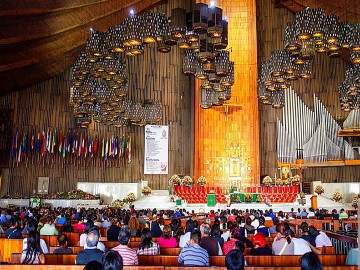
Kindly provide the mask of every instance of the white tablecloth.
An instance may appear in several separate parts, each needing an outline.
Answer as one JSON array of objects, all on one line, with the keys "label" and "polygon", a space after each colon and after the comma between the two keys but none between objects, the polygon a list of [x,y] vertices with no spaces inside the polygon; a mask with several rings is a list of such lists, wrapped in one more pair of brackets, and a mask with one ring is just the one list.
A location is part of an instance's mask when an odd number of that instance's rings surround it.
[{"label": "white tablecloth", "polygon": [[71,207],[78,208],[76,207],[95,208],[99,208],[99,200],[75,200],[55,199],[42,199],[41,201],[42,205],[44,203],[48,203],[50,204],[52,208],[61,207]]}]

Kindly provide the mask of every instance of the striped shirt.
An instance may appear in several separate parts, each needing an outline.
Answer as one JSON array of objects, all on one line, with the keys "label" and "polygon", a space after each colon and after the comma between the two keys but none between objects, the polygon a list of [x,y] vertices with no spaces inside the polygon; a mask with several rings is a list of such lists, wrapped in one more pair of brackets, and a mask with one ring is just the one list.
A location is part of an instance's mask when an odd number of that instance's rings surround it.
[{"label": "striped shirt", "polygon": [[160,254],[159,245],[157,243],[153,242],[152,241],[152,245],[151,247],[143,248],[145,249],[139,248],[138,247],[137,254],[140,255],[158,255]]},{"label": "striped shirt", "polygon": [[139,265],[138,258],[135,250],[132,249],[127,246],[123,245],[118,245],[120,246],[115,247],[112,249],[120,254],[123,260],[123,265]]},{"label": "striped shirt", "polygon": [[178,257],[178,262],[184,264],[184,266],[209,266],[209,256],[207,251],[199,246],[198,244],[192,244],[194,245],[186,246],[184,247]]}]

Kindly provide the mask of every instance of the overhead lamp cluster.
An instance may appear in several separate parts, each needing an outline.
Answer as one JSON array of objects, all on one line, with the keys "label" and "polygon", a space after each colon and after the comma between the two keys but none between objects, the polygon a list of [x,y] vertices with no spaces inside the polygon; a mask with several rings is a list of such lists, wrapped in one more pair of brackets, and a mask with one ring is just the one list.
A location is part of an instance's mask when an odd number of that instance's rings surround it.
[{"label": "overhead lamp cluster", "polygon": [[312,61],[315,57],[315,53],[326,53],[330,57],[339,57],[345,48],[350,51],[350,60],[353,65],[360,64],[360,24],[353,24],[345,22],[339,22],[337,16],[333,15],[325,16],[324,10],[320,9],[311,9],[307,8],[297,13],[294,20],[286,24],[285,33],[285,50],[276,51],[270,52],[270,60],[261,63],[261,67],[260,76],[258,80],[258,98],[264,104],[271,105],[275,108],[281,108],[285,105],[284,89],[290,87],[291,81],[301,78],[311,78]]},{"label": "overhead lamp cluster", "polygon": [[[125,99],[128,93],[128,76],[126,58],[143,54],[146,44],[156,43],[157,50],[162,53],[167,53],[171,51],[171,47],[176,45],[183,50],[183,72],[188,75],[194,75],[202,80],[202,89],[206,89],[207,95],[199,106],[207,109],[213,105],[222,105],[224,100],[231,98],[231,86],[234,82],[234,63],[229,60],[229,51],[225,50],[228,44],[227,30],[228,24],[226,20],[222,18],[222,9],[214,6],[209,7],[205,4],[199,3],[194,5],[192,12],[188,12],[184,9],[180,8],[173,9],[169,20],[164,13],[148,13],[138,16],[133,13],[120,24],[112,27],[106,32],[92,30],[86,45],[86,50],[82,52],[73,66],[70,93],[70,105],[74,107],[74,113],[79,126],[86,127],[94,120],[109,125],[122,126],[128,124],[156,123],[162,119],[161,103],[153,101],[149,104],[139,104]],[[141,111],[134,114],[124,117],[128,111],[133,112],[137,109]],[[209,95],[211,99],[211,104],[205,105],[209,100]],[[142,116],[139,122],[138,115]]]},{"label": "overhead lamp cluster", "polygon": [[341,109],[345,111],[356,110],[360,109],[360,65],[355,65],[353,66],[348,68],[345,73],[345,80],[339,84],[338,88],[340,101]]}]

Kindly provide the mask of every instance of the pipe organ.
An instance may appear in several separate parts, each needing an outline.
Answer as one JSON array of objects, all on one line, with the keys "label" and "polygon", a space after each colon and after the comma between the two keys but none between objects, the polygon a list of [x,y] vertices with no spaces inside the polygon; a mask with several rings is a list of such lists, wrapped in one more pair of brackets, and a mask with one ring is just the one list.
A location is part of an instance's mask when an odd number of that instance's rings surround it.
[{"label": "pipe organ", "polygon": [[342,129],[340,126],[327,110],[326,108],[315,95],[313,96],[314,108],[310,109],[291,88],[285,90],[285,105],[282,111],[282,122],[277,118],[277,149],[278,161],[281,163],[295,163],[297,156],[297,149],[303,149],[303,160],[310,163],[323,162],[335,160],[355,159],[356,155],[354,150],[342,137],[338,137],[338,131]]}]

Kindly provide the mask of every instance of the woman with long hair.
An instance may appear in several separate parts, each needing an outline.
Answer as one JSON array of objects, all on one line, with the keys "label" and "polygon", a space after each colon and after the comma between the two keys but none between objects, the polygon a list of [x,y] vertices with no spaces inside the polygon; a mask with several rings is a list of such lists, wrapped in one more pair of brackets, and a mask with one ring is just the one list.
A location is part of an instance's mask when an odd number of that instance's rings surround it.
[{"label": "woman with long hair", "polygon": [[141,243],[138,248],[137,253],[139,255],[159,255],[160,253],[159,245],[156,243],[152,241],[151,233],[149,229],[148,228],[144,228],[146,229],[143,229],[141,237]]},{"label": "woman with long hair", "polygon": [[24,264],[45,264],[45,258],[42,249],[40,245],[40,236],[37,232],[31,231],[28,236],[27,239],[27,246],[25,250],[23,250],[21,257],[21,263]]},{"label": "woman with long hair", "polygon": [[278,223],[276,227],[277,234],[274,242],[272,246],[272,253],[275,255],[294,255],[294,243],[292,240],[289,232],[284,224],[285,223]]}]

